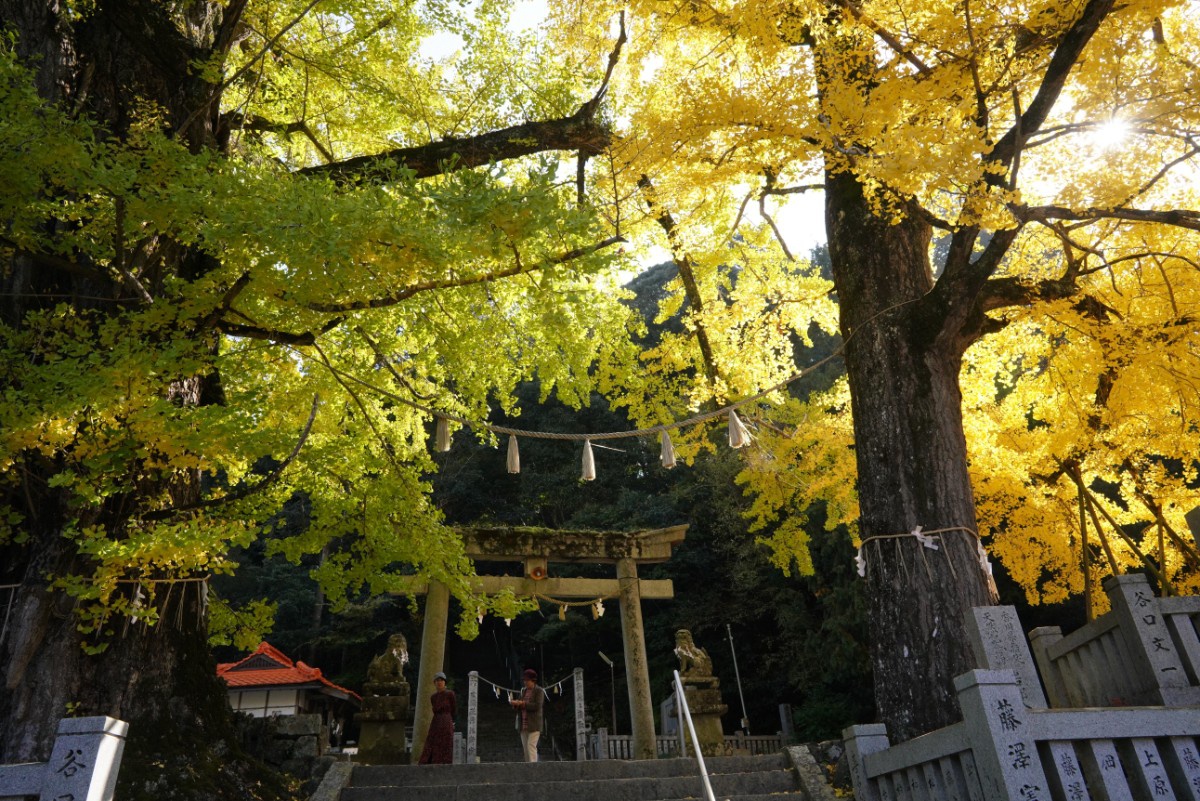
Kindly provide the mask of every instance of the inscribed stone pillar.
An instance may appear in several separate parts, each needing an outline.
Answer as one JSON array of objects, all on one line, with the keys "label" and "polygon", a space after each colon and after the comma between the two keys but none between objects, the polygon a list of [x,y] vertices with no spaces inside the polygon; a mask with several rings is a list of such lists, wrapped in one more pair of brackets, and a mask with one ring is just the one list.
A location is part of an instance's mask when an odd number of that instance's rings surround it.
[{"label": "inscribed stone pillar", "polygon": [[880,801],[881,797],[877,784],[868,778],[863,757],[886,750],[890,747],[885,724],[863,724],[849,727],[843,730],[843,739],[856,801]]},{"label": "inscribed stone pillar", "polygon": [[617,561],[616,569],[620,590],[620,607],[626,672],[632,728],[632,756],[636,759],[655,759],[657,755],[655,738],[653,708],[651,700],[650,685],[643,624],[640,605],[641,601],[636,562],[631,558],[624,558]]},{"label": "inscribed stone pillar", "polygon": [[[1040,801],[1051,798],[1048,781],[1039,754],[1031,720],[1035,714],[1026,708],[1014,672],[1008,670],[994,671],[977,669],[955,677],[954,682],[969,744],[981,780],[984,797],[990,801],[1021,799],[1028,801]],[[1067,793],[1068,798],[1084,796]]]},{"label": "inscribed stone pillar", "polygon": [[583,671],[581,667],[573,670],[574,712],[576,731],[576,759],[581,761],[586,760],[588,731],[585,712]]},{"label": "inscribed stone pillar", "polygon": [[1029,708],[1044,708],[1048,706],[1030,651],[1026,643],[1015,608],[1011,606],[989,606],[985,607],[973,607],[968,622],[968,634],[978,667],[991,670],[1014,670],[1024,703]]},{"label": "inscribed stone pillar", "polygon": [[1125,702],[1132,704],[1179,706],[1195,704],[1194,695],[1189,688],[1189,680],[1158,602],[1145,576],[1140,573],[1107,577],[1102,584],[1111,602],[1111,616],[1115,618],[1130,650],[1134,662],[1131,666],[1138,686],[1133,687]]},{"label": "inscribed stone pillar", "polygon": [[422,635],[418,681],[415,698],[411,760],[414,764],[421,753],[433,715],[430,699],[435,689],[432,675],[443,669],[447,630],[449,603],[449,590],[443,583],[430,579],[427,591]]},{"label": "inscribed stone pillar", "polygon": [[466,751],[466,764],[475,764],[478,760],[477,742],[478,738],[478,716],[479,696],[478,692],[479,672],[474,670],[469,672],[468,679],[468,709]]},{"label": "inscribed stone pillar", "polygon": [[83,718],[67,718],[60,720],[50,760],[43,771],[40,798],[51,799],[76,799],[80,801],[112,801],[129,725],[127,722],[103,716]]}]

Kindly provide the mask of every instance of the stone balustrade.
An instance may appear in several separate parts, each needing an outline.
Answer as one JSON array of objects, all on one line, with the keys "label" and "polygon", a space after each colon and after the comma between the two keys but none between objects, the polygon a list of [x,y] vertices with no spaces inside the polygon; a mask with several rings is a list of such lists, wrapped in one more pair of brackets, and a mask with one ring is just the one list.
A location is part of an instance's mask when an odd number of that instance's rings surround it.
[{"label": "stone balustrade", "polygon": [[974,670],[955,679],[964,721],[894,746],[890,744],[881,724],[849,727],[844,734],[857,801],[946,801],[953,798],[975,801],[1087,801],[1091,799],[1200,799],[1200,714],[1196,708],[1031,709],[1025,706],[1014,670]]},{"label": "stone balustrade", "polygon": [[1200,597],[1156,598],[1143,574],[1134,574],[1107,578],[1103,586],[1111,601],[1111,611],[1064,637],[1058,627],[1041,627],[1030,632],[1030,641],[1051,707],[1061,708],[1091,706],[1156,705],[1178,706],[1200,704]]},{"label": "stone balustrade", "polygon": [[854,726],[843,732],[857,801],[1089,801],[1093,799],[1174,799],[1200,801],[1200,644],[1197,640],[1200,598],[1155,598],[1143,575],[1112,577],[1105,584],[1113,610],[1064,638],[1057,628],[1037,628],[1030,634],[1037,668],[1012,607],[974,608],[969,632],[979,668],[955,679],[962,722],[892,746],[882,725]]}]

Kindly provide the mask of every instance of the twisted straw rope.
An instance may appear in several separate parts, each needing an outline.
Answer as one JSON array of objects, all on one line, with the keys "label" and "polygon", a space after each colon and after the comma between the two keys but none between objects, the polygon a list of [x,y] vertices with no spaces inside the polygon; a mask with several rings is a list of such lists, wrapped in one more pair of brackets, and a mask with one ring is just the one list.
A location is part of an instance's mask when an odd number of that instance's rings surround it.
[{"label": "twisted straw rope", "polygon": [[337,376],[362,386],[388,398],[435,417],[455,422],[469,428],[528,438],[569,441],[598,441],[640,437],[697,424],[718,418],[785,388],[792,383],[810,374],[842,354],[844,344],[827,356],[788,378],[760,392],[716,410],[698,414],[684,420],[633,430],[585,434],[577,434],[528,430],[477,422],[451,413],[440,411],[408,399],[327,364],[326,368]]},{"label": "twisted straw rope", "polygon": [[[477,674],[479,680],[499,690],[512,694],[520,694],[523,690],[520,688],[516,689],[505,687],[489,680],[482,676]],[[542,687],[543,691],[559,687],[574,676],[567,676],[554,683]]]}]

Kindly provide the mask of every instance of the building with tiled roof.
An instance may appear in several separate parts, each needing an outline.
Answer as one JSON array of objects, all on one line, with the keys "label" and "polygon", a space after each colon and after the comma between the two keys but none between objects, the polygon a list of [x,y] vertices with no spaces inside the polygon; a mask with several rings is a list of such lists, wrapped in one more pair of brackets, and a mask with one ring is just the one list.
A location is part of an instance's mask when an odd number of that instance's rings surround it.
[{"label": "building with tiled roof", "polygon": [[229,686],[229,698],[232,708],[255,717],[320,713],[328,720],[330,712],[343,711],[346,706],[358,707],[361,700],[359,695],[326,679],[319,668],[312,667],[301,661],[295,662],[264,640],[253,653],[236,662],[218,664],[217,673]]}]

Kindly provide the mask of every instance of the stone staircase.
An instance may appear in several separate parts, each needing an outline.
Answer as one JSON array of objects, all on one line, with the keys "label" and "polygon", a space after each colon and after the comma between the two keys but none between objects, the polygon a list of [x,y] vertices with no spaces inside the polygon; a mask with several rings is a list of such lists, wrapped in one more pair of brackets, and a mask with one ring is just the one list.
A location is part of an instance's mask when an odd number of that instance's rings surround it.
[{"label": "stone staircase", "polygon": [[[516,728],[514,712],[505,699],[496,700],[485,686],[481,688],[478,716],[477,751],[480,762],[489,763],[506,763],[523,762],[523,757],[520,742],[520,735]],[[460,727],[465,737],[466,712],[465,707],[466,693],[460,695],[460,702],[463,706],[460,717],[464,724]],[[539,755],[545,757],[548,751],[547,744],[539,744]]]},{"label": "stone staircase", "polygon": [[[604,760],[580,762],[504,763],[420,766],[354,766],[339,801],[668,801],[705,798],[695,759],[660,759],[635,761]],[[785,751],[775,755],[718,757],[706,759],[715,798],[723,801],[819,801],[802,789],[801,775]]]}]

